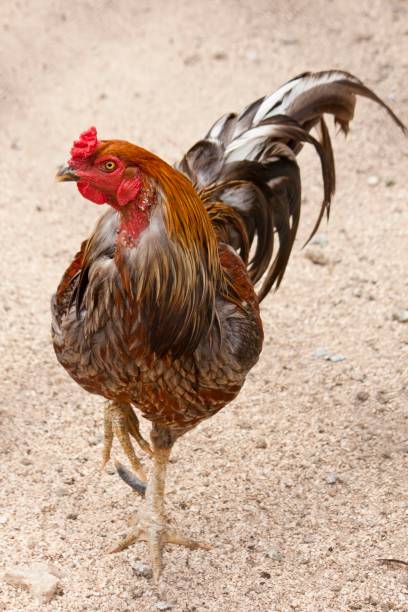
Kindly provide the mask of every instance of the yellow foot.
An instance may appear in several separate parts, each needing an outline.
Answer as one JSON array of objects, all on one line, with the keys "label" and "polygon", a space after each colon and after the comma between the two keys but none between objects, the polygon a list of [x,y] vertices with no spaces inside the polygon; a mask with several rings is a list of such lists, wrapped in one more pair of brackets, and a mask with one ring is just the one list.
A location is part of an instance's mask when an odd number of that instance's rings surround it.
[{"label": "yellow foot", "polygon": [[110,458],[113,439],[116,436],[136,473],[142,481],[146,481],[146,475],[141,463],[135,453],[130,436],[134,438],[139,445],[149,456],[154,455],[149,445],[140,433],[139,424],[137,417],[131,406],[132,405],[114,402],[105,406],[104,419],[104,442],[102,468],[106,465]]},{"label": "yellow foot", "polygon": [[200,549],[211,550],[211,545],[191,539],[179,534],[175,530],[168,526],[155,521],[140,521],[140,525],[135,529],[126,537],[110,548],[107,553],[115,553],[123,551],[138,541],[145,541],[148,545],[151,561],[154,581],[158,584],[162,570],[162,552],[164,544],[172,544],[186,547],[192,550]]}]

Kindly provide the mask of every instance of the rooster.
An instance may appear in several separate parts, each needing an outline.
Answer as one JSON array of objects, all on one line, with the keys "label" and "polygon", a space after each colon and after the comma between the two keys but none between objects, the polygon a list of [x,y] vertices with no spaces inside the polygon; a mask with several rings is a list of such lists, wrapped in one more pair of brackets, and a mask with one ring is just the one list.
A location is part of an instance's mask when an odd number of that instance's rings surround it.
[{"label": "rooster", "polygon": [[[357,94],[380,104],[406,134],[406,128],[389,107],[357,78],[341,70],[300,74],[273,93],[247,106],[239,115],[227,114],[218,119],[203,140],[198,141],[174,168],[149,151],[123,140],[99,140],[94,126],[85,132],[73,144],[70,161],[57,174],[58,181],[75,181],[82,196],[96,204],[109,204],[109,210],[100,218],[92,235],[84,241],[62,279],[52,300],[52,338],[57,358],[73,379],[86,390],[109,400],[105,409],[103,463],[109,461],[113,438],[117,437],[134,471],[118,466],[119,475],[145,498],[135,529],[110,550],[117,553],[139,540],[147,541],[154,578],[157,583],[162,572],[162,548],[167,542],[193,548],[209,548],[171,529],[164,511],[165,470],[175,440],[220,410],[235,398],[259,357],[264,339],[258,303],[282,281],[298,228],[301,204],[301,181],[296,156],[306,142],[318,153],[322,170],[324,195],[312,236],[316,231],[325,213],[329,214],[335,184],[335,169],[331,141],[323,114],[330,113],[345,135],[353,115]],[[153,461],[149,480],[134,450],[133,439]],[[141,436],[136,409],[152,423],[150,443]]]}]

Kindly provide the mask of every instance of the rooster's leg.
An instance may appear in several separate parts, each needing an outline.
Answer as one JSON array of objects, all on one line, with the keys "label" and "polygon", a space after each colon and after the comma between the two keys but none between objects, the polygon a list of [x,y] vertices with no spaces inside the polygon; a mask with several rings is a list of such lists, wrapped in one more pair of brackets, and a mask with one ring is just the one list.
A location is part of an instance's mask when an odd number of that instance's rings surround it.
[{"label": "rooster's leg", "polygon": [[[158,584],[162,569],[162,553],[163,545],[167,543],[185,546],[191,549],[203,548],[207,550],[211,547],[205,544],[182,536],[169,526],[165,516],[164,507],[164,496],[166,469],[172,446],[166,447],[156,445],[153,437],[153,469],[145,493],[145,505],[138,518],[136,529],[109,551],[113,553],[124,550],[137,541],[146,541],[149,549],[154,581]],[[132,486],[130,477],[126,477],[125,481]]]},{"label": "rooster's leg", "polygon": [[166,470],[171,448],[167,449],[155,449],[153,461],[153,470],[146,489],[146,524],[145,533],[152,565],[153,575],[155,582],[159,580],[162,569],[162,546],[166,530],[166,523],[164,513],[164,495]]},{"label": "rooster's leg", "polygon": [[145,482],[146,476],[142,466],[134,451],[130,436],[134,438],[139,445],[147,454],[152,455],[152,451],[149,445],[140,434],[139,423],[131,405],[117,402],[113,402],[105,407],[104,420],[104,438],[103,461],[103,468],[110,458],[113,439],[116,436],[137,475]]}]

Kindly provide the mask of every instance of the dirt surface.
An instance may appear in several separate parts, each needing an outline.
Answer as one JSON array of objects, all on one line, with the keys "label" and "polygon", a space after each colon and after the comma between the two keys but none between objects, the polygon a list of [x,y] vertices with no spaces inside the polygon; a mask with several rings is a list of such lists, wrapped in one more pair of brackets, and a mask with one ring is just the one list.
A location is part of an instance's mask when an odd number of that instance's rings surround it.
[{"label": "dirt surface", "polygon": [[[103,401],[82,391],[57,364],[51,347],[49,301],[65,267],[102,210],[82,199],[73,186],[53,183],[54,168],[67,159],[70,143],[81,131],[94,123],[104,138],[120,137],[135,141],[173,162],[224,112],[237,109],[303,71],[343,67],[364,79],[408,122],[408,6],[403,0],[282,1],[78,2],[1,3],[1,155],[0,159],[1,277],[0,551],[2,567],[48,561],[61,572],[60,590],[46,609],[72,612],[154,610],[157,602],[151,580],[136,575],[132,565],[148,560],[143,543],[113,557],[103,551],[127,530],[128,517],[137,512],[138,500],[110,470],[100,474]],[[405,566],[382,566],[377,560],[387,556],[407,561],[408,428],[407,415],[408,326],[392,316],[408,306],[408,142],[382,111],[369,102],[360,101],[349,139],[334,139],[339,182],[330,223],[310,251],[300,249],[319,209],[321,186],[318,163],[308,150],[301,154],[305,197],[300,235],[282,288],[265,301],[262,311],[266,334],[264,351],[238,400],[176,444],[168,481],[168,508],[184,530],[213,544],[211,553],[172,549],[165,552],[165,600],[177,611],[408,611],[408,572]],[[0,582],[0,609],[31,612],[40,608],[30,594]],[[346,359],[326,360],[323,349]]]}]

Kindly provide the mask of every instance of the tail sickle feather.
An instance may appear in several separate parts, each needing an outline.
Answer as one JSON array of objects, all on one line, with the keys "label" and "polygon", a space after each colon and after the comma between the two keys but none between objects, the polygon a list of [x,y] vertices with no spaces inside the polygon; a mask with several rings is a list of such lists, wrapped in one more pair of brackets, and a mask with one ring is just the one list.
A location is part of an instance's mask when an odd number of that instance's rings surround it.
[{"label": "tail sickle feather", "polygon": [[[273,287],[278,287],[283,278],[297,232],[301,207],[301,179],[296,157],[305,143],[311,144],[319,156],[322,170],[324,194],[318,217],[308,241],[314,236],[325,213],[328,218],[336,184],[334,156],[330,136],[324,117],[325,113],[333,115],[335,122],[346,135],[353,117],[357,96],[366,97],[384,108],[404,134],[408,136],[408,130],[389,106],[352,74],[343,71],[333,70],[315,73],[304,73],[288,82],[273,93],[250,104],[238,115],[229,113],[217,120],[204,139],[196,143],[187,153],[178,165],[178,169],[187,174],[200,192],[212,218],[217,220],[215,227],[224,240],[229,236],[229,244],[241,252],[250,250],[251,255],[247,264],[251,279],[255,283],[263,279],[257,295],[261,301]],[[231,226],[231,214],[227,214],[226,207],[232,207],[242,219],[241,228],[247,235],[237,238],[237,221]],[[275,255],[274,233],[279,237],[279,245]],[[317,138],[309,133],[315,127]]]}]

